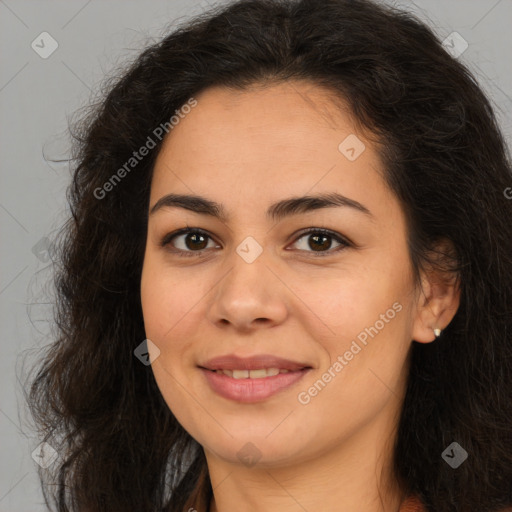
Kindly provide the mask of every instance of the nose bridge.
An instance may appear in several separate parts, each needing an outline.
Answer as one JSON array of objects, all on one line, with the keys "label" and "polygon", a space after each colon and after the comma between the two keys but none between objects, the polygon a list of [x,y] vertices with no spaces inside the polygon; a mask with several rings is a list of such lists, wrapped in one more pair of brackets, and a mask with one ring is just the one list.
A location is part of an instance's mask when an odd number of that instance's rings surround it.
[{"label": "nose bridge", "polygon": [[268,268],[269,262],[268,253],[254,238],[249,236],[238,245],[228,259],[229,270],[221,281],[212,299],[209,314],[211,322],[229,323],[240,328],[249,328],[255,320],[265,319],[269,322],[274,323],[281,321],[286,314],[286,309],[279,283]]},{"label": "nose bridge", "polygon": [[219,294],[222,294],[223,298],[240,304],[244,303],[248,305],[253,303],[256,304],[263,301],[267,294],[266,288],[273,285],[268,278],[270,273],[267,268],[268,262],[268,252],[252,237],[246,237],[235,249],[229,260],[229,264],[231,269],[221,283],[219,289]]}]

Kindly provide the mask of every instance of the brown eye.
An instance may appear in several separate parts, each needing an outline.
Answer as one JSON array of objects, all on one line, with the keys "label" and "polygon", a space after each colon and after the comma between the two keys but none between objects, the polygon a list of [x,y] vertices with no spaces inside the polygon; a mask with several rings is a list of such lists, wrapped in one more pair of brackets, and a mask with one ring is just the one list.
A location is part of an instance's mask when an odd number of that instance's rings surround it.
[{"label": "brown eye", "polygon": [[207,244],[207,237],[200,233],[196,232],[192,232],[185,235],[184,242],[186,247],[191,250],[196,249],[201,250],[206,248]]},{"label": "brown eye", "polygon": [[180,253],[186,256],[195,255],[192,253],[199,253],[208,248],[208,240],[212,240],[208,234],[202,230],[186,228],[174,233],[165,236],[160,244],[164,247],[172,246],[172,252]]},{"label": "brown eye", "polygon": [[[303,244],[303,247],[298,249],[308,252],[316,253],[315,255],[323,255],[322,253],[330,254],[341,250],[349,246],[351,244],[338,234],[324,229],[316,229],[311,229],[302,233],[300,237],[296,239],[295,244],[302,239],[307,239],[307,242]],[[331,250],[333,240],[337,242],[339,246],[333,250]]]},{"label": "brown eye", "polygon": [[[167,235],[161,240],[161,246],[168,248],[171,252],[181,256],[203,256],[205,250],[213,246],[208,247],[208,241],[212,242],[214,247],[220,247],[215,245],[211,236],[204,231],[197,228],[185,228]],[[310,252],[314,256],[320,256],[329,255],[342,250],[352,245],[350,242],[337,233],[325,229],[317,228],[313,228],[303,232],[295,241],[294,244],[303,239],[308,239],[302,248],[298,248],[302,252]],[[339,245],[332,250],[333,241]]]}]

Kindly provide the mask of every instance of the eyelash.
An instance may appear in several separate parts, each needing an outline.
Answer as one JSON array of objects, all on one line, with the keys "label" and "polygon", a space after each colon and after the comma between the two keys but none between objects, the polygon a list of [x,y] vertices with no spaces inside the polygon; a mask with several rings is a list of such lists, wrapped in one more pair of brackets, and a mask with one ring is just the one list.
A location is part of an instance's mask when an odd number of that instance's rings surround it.
[{"label": "eyelash", "polygon": [[[337,233],[323,228],[308,228],[307,230],[300,232],[293,242],[294,243],[309,234],[321,234],[332,238],[341,245],[333,250],[321,251],[302,251],[305,252],[311,252],[314,257],[325,257],[341,251],[349,247],[353,246],[353,244]],[[173,239],[184,234],[197,234],[202,235],[212,240],[214,239],[206,232],[198,228],[184,228],[175,232],[165,235],[161,241],[160,245],[167,248]],[[174,254],[176,254],[180,257],[189,257],[198,256],[203,257],[205,249],[203,249],[196,251],[177,249],[167,249]]]}]

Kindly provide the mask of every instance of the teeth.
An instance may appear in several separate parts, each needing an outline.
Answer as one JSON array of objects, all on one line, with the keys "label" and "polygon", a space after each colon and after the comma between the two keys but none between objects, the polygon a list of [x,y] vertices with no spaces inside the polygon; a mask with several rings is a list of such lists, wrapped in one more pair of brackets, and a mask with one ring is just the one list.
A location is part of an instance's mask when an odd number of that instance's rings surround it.
[{"label": "teeth", "polygon": [[249,378],[253,379],[258,378],[263,378],[267,377],[267,370],[263,369],[258,369],[260,370],[251,370],[248,372],[249,376]]},{"label": "teeth", "polygon": [[250,378],[255,379],[268,377],[277,375],[280,373],[288,373],[289,370],[274,368],[269,368],[267,369],[245,370],[214,370],[218,373],[224,374],[235,379],[245,379]]}]

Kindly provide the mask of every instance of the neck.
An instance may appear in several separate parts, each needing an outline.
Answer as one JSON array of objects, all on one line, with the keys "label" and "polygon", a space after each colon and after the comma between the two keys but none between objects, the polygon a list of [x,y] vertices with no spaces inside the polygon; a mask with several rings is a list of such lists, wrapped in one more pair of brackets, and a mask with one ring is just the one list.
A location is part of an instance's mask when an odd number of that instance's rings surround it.
[{"label": "neck", "polygon": [[[299,460],[295,458],[293,464],[282,465],[272,464],[250,467],[221,459],[209,452],[205,452],[214,495],[208,512],[227,512],[233,510],[233,503],[240,512],[281,512],[301,510],[364,510],[368,512],[397,512],[404,499],[400,486],[394,478],[392,468],[392,450],[394,435],[388,436],[389,430],[383,427],[382,422],[377,421],[359,430],[334,449],[330,449],[312,459]],[[383,445],[383,439],[392,440]]]}]

